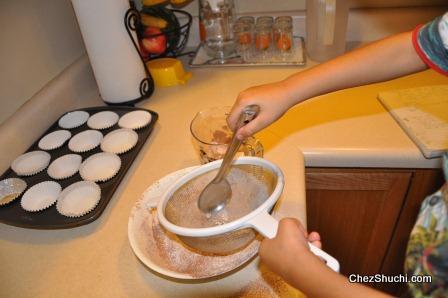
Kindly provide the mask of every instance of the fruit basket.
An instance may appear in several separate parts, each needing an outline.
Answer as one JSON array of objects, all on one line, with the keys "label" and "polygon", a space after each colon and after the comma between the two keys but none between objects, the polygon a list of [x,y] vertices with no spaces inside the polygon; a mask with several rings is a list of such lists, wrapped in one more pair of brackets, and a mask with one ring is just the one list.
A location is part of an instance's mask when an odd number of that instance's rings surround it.
[{"label": "fruit basket", "polygon": [[[139,11],[134,8],[129,9],[125,17],[125,25],[134,45],[138,51],[143,62],[160,57],[177,57],[185,47],[188,39],[190,27],[192,22],[192,17],[189,13],[182,10],[173,9],[169,9],[159,6],[144,7]],[[136,41],[131,31],[136,33],[137,39]]]}]

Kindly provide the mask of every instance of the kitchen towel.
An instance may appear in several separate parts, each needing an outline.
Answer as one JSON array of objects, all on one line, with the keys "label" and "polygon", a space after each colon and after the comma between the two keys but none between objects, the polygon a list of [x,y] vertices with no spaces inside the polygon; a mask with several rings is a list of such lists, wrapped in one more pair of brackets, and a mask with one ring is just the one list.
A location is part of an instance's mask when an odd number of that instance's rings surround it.
[{"label": "kitchen towel", "polygon": [[380,101],[402,128],[415,143],[426,158],[431,158],[440,157],[444,151],[448,151],[448,85],[438,85],[434,86],[427,86],[408,89],[383,92],[377,96]]},{"label": "kitchen towel", "polygon": [[87,51],[99,89],[102,99],[106,102],[115,104],[134,100],[141,97],[140,90],[140,83],[146,76],[144,66],[126,30],[124,19],[126,11],[130,8],[128,0],[72,0],[74,9]]}]

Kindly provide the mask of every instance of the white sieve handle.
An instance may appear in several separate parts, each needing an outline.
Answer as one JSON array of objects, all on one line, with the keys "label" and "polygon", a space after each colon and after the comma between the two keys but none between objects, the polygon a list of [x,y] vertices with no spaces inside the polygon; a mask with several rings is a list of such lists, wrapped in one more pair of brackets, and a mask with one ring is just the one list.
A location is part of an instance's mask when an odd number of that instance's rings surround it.
[{"label": "white sieve handle", "polygon": [[[253,219],[249,221],[249,225],[255,229],[261,234],[265,237],[271,239],[275,237],[277,233],[278,227],[278,221],[267,212],[262,212]],[[309,242],[310,249],[313,253],[321,258],[325,261],[327,266],[336,272],[339,272],[340,266],[338,261],[333,257],[310,243]]]}]

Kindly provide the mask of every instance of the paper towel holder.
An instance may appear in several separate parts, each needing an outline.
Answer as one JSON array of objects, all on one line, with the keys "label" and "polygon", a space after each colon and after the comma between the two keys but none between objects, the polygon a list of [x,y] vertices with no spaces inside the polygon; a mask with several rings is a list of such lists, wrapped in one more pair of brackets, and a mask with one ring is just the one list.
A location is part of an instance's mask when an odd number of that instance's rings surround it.
[{"label": "paper towel holder", "polygon": [[133,44],[138,54],[143,65],[145,70],[146,76],[140,83],[139,87],[140,97],[125,102],[113,103],[105,101],[106,104],[111,105],[132,105],[150,97],[153,93],[155,88],[154,81],[141,55],[138,47],[131,32],[131,31],[136,31],[136,26],[137,22],[140,22],[140,16],[137,10],[131,7],[126,11],[124,19],[124,24],[127,32],[130,37]]}]

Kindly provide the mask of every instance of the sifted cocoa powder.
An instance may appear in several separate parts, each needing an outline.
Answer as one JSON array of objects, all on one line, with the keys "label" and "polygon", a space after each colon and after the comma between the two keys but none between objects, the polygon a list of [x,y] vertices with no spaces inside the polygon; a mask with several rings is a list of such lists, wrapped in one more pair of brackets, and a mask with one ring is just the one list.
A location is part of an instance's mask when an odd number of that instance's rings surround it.
[{"label": "sifted cocoa powder", "polygon": [[222,256],[204,255],[191,250],[187,247],[172,233],[164,229],[159,223],[155,211],[151,211],[151,216],[147,216],[148,220],[142,224],[142,228],[147,234],[148,239],[146,245],[146,250],[148,257],[160,266],[175,272],[187,274],[195,278],[206,278],[216,276],[232,270],[243,264],[254,256],[257,252],[259,247],[260,241],[256,239],[246,247],[239,252],[229,255]]}]

